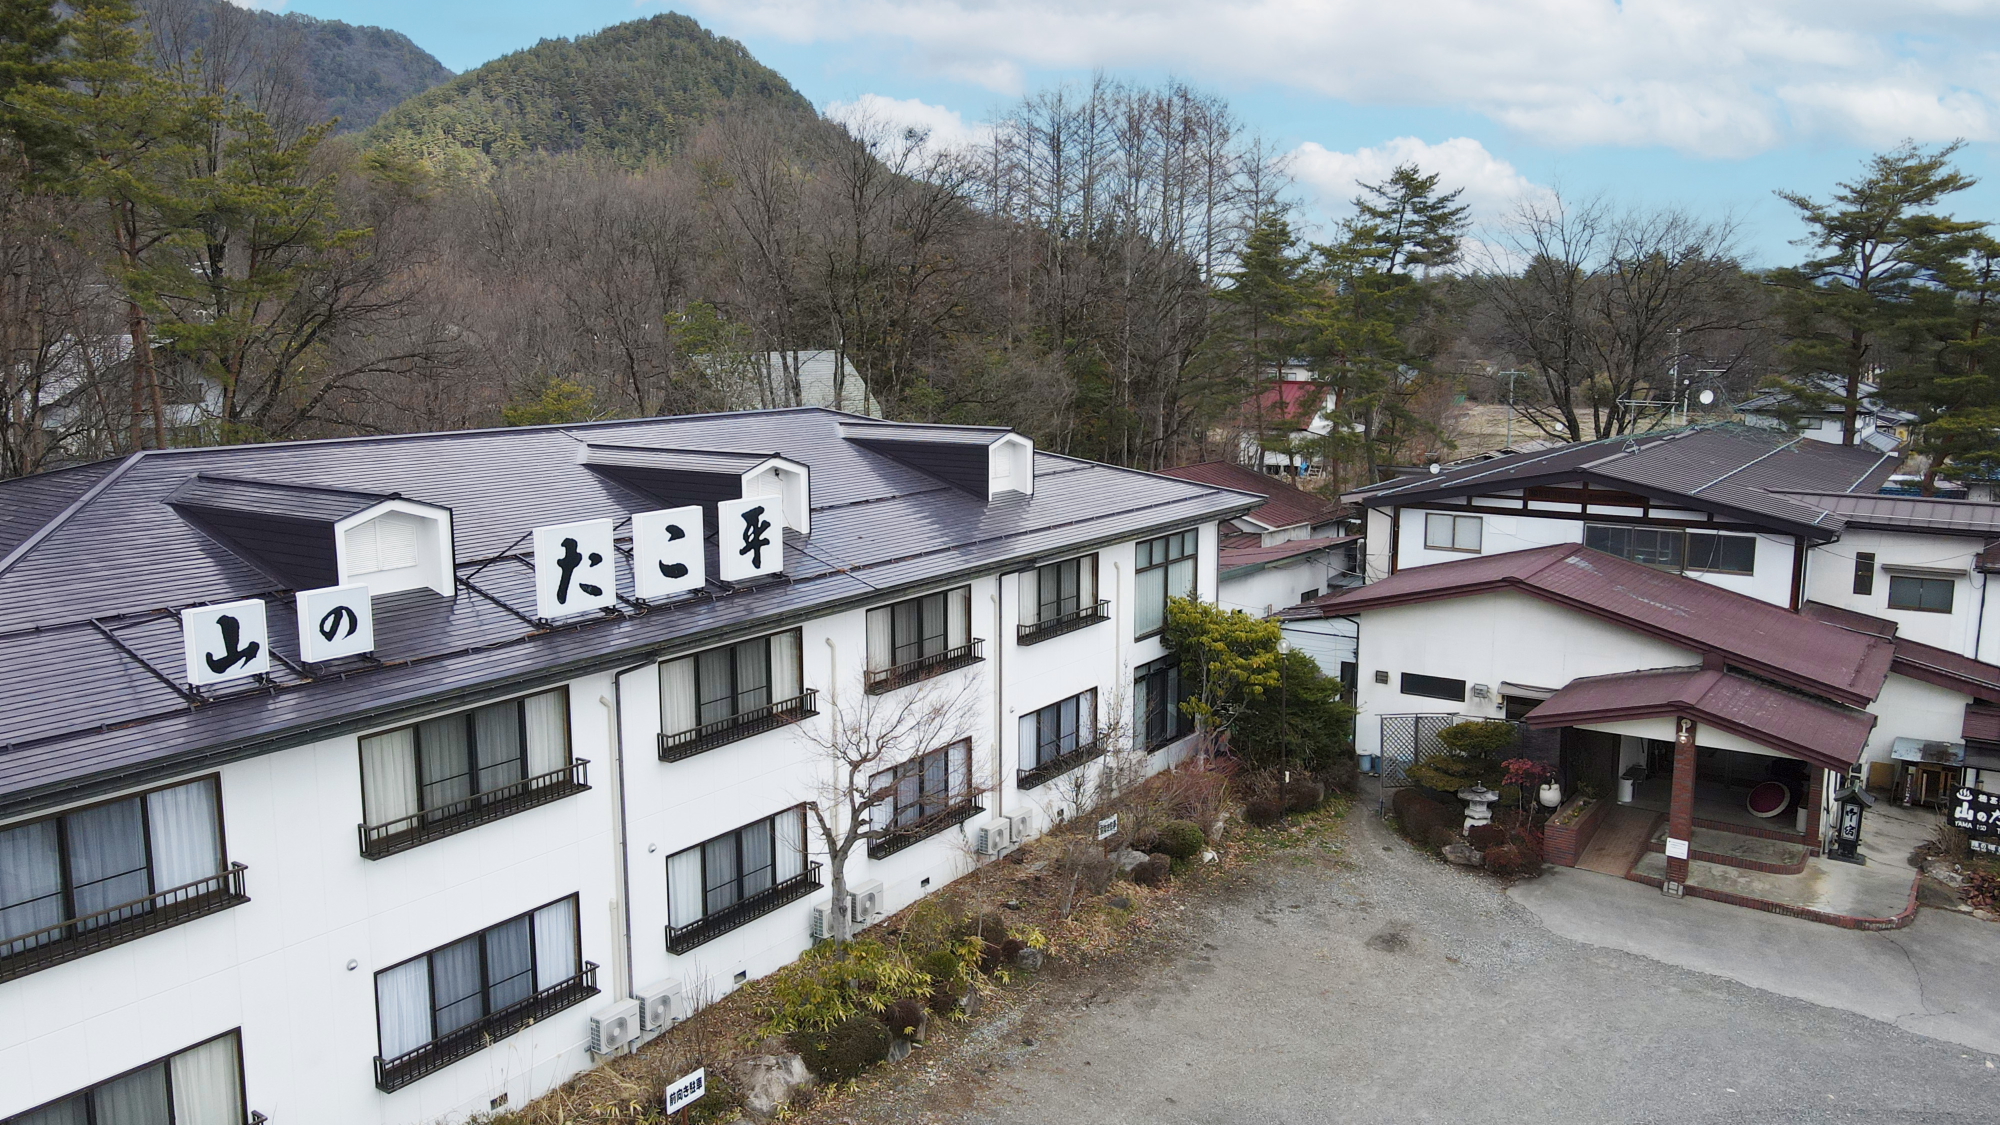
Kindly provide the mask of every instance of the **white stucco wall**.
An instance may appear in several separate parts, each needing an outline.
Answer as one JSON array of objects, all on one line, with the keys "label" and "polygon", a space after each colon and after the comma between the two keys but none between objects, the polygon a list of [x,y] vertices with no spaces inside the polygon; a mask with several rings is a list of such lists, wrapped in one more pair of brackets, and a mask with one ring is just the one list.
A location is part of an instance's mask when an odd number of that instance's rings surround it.
[{"label": "white stucco wall", "polygon": [[1312,590],[1322,594],[1329,592],[1334,576],[1340,573],[1340,550],[1320,552],[1281,564],[1270,566],[1221,582],[1216,601],[1222,608],[1240,610],[1258,618],[1300,603],[1304,594]]},{"label": "white stucco wall", "polygon": [[[1808,599],[1895,621],[1901,637],[1990,661],[2000,658],[2000,642],[1992,618],[2000,613],[2000,604],[1982,589],[1989,576],[1976,572],[1973,559],[1984,545],[1982,540],[1967,537],[1914,534],[1849,528],[1837,541],[1814,548],[1809,557],[1806,586]],[[1953,607],[1950,613],[1890,609],[1888,599],[1892,571],[1883,567],[1908,566],[1960,572],[1954,580]],[[1862,552],[1875,554],[1876,570],[1871,594],[1854,594],[1855,557]],[[1980,623],[1984,593],[1987,621],[1983,629]]]}]

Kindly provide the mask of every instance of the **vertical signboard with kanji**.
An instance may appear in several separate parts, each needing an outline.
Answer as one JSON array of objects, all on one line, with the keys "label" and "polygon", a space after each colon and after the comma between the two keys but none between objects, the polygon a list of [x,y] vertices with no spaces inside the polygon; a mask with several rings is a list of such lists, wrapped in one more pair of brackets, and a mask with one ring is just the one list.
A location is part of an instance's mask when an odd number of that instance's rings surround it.
[{"label": "vertical signboard with kanji", "polygon": [[184,609],[180,614],[183,633],[186,683],[198,687],[266,674],[271,666],[265,604],[260,598],[239,601]]},{"label": "vertical signboard with kanji", "polygon": [[705,528],[703,510],[699,505],[657,511],[637,513],[632,516],[634,596],[643,600],[659,599],[702,588],[706,581],[704,538]]},{"label": "vertical signboard with kanji", "polygon": [[614,606],[617,600],[613,521],[604,519],[535,528],[533,534],[537,618],[551,620]]},{"label": "vertical signboard with kanji", "polygon": [[782,572],[784,565],[784,541],[781,502],[775,495],[722,501],[717,504],[719,576],[725,581],[737,582]]},{"label": "vertical signboard with kanji", "polygon": [[1976,851],[2000,855],[2000,794],[1992,794],[1961,785],[1955,792],[1951,806],[1950,817],[1952,825],[1968,834],[1970,847]]}]

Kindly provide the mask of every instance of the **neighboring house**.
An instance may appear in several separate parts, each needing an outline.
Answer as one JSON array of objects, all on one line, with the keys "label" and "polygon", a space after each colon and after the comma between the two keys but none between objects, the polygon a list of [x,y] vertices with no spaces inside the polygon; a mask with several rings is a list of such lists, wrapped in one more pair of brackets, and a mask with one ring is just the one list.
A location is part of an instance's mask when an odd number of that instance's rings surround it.
[{"label": "neighboring house", "polygon": [[[1767,428],[1791,428],[1814,440],[1842,445],[1845,407],[1837,402],[1810,409],[1804,408],[1796,397],[1783,391],[1760,394],[1736,406],[1746,424]],[[1916,415],[1884,406],[1877,397],[1879,385],[1864,381],[1856,421],[1855,444],[1879,452],[1896,452],[1909,440],[1909,426],[1916,420]],[[1833,375],[1820,375],[1815,378],[1833,395],[1845,394],[1845,382]]]},{"label": "neighboring house", "polygon": [[1257,465],[1270,474],[1311,475],[1319,470],[1313,449],[1315,442],[1335,432],[1336,392],[1315,380],[1309,369],[1295,363],[1282,367],[1276,383],[1261,390],[1238,410],[1237,424],[1240,459]]},{"label": "neighboring house", "polygon": [[[1367,509],[1367,585],[1285,613],[1288,618],[1360,618],[1357,751],[1395,768],[1458,716],[1522,721],[1525,753],[1545,757],[1569,792],[1582,783],[1629,806],[1666,812],[1669,838],[1686,842],[1691,824],[1740,829],[1729,789],[1771,779],[1789,787],[1797,812],[1766,827],[1815,851],[1824,844],[1833,794],[1848,775],[1874,778],[1911,800],[1932,801],[1952,782],[2000,790],[2000,631],[1986,586],[2000,559],[2000,506],[1878,495],[1897,458],[1761,428],[1713,425],[1507,456],[1361,489],[1345,497]],[[1686,883],[1686,858],[1672,857],[1664,882]],[[1693,782],[1668,788],[1684,759]],[[1942,757],[1951,765],[1948,778],[1925,775]]]},{"label": "neighboring house", "polygon": [[877,811],[896,831],[855,853],[845,874],[861,924],[895,911],[1052,824],[1121,738],[1154,770],[1186,751],[1177,669],[1157,636],[1169,596],[1215,597],[1217,529],[1257,503],[1241,492],[1044,454],[1007,429],[887,424],[821,410],[796,410],[153,452],[0,484],[0,869],[0,1120],[113,1122],[138,1101],[172,1102],[176,1122],[394,1123],[466,1118],[533,1097],[808,949],[827,902],[824,850],[805,810],[832,772],[807,736],[871,699],[946,689],[969,692],[962,737],[910,758]]},{"label": "neighboring house", "polygon": [[[800,406],[825,408],[878,418],[882,416],[880,405],[871,394],[864,378],[851,362],[832,349],[811,349],[792,353],[790,359],[798,374],[800,386]],[[784,370],[785,353],[768,352],[764,361],[773,375]]]},{"label": "neighboring house", "polygon": [[[1287,484],[1277,477],[1229,462],[1208,462],[1165,470],[1164,475],[1265,496],[1264,504],[1224,525],[1218,560],[1218,605],[1263,617],[1361,581],[1358,567],[1361,543],[1354,509]],[[1335,618],[1288,621],[1283,626],[1288,641],[1313,656],[1328,675],[1351,677],[1355,657],[1355,629],[1352,620]]]}]

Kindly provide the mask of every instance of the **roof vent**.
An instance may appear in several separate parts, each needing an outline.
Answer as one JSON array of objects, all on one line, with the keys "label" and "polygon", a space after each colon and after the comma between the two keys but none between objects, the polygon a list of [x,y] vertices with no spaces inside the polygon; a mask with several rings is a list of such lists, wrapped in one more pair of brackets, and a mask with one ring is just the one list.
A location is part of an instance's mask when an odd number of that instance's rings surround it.
[{"label": "roof vent", "polygon": [[686,449],[585,443],[579,461],[594,472],[663,505],[673,507],[698,504],[711,509],[720,501],[772,495],[781,501],[785,526],[803,535],[810,535],[811,504],[809,467],[773,453]]},{"label": "roof vent", "polygon": [[987,501],[1009,493],[1032,495],[1034,472],[1034,444],[1029,438],[1004,428],[887,423],[845,423],[839,428],[842,438],[900,462]]}]

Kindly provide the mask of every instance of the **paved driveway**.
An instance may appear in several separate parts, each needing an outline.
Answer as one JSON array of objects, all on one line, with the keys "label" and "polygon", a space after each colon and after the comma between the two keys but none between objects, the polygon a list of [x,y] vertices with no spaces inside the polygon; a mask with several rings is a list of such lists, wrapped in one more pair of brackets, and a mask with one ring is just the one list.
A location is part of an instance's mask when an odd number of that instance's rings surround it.
[{"label": "paved driveway", "polygon": [[[964,1120],[1027,1125],[1385,1122],[1993,1122],[2000,1116],[2000,1007],[1992,1003],[2000,929],[1955,918],[1926,919],[1899,935],[1858,934],[1709,903],[1667,903],[1638,884],[1568,872],[1509,896],[1492,883],[1414,854],[1369,813],[1353,814],[1348,867],[1271,865],[1232,905],[1218,907],[1202,941],[1157,974],[1105,1002],[1049,1013],[1026,1030],[1035,1046],[1013,1046]],[[1971,1004],[1952,999],[1969,981],[1984,977]]]}]

